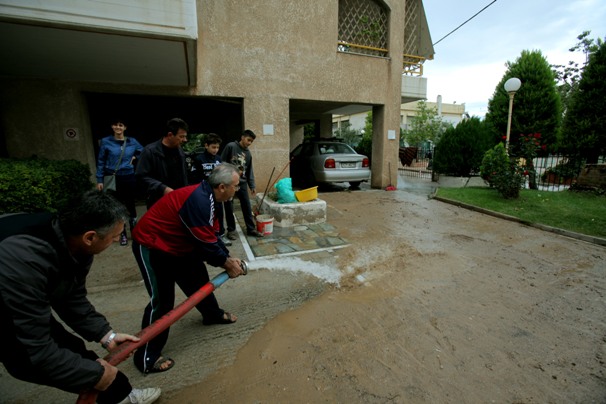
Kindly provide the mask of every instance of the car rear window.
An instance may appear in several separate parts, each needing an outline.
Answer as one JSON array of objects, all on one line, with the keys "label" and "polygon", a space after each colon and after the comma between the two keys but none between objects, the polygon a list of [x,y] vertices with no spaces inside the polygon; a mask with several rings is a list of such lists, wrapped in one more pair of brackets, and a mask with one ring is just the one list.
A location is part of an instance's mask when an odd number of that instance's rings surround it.
[{"label": "car rear window", "polygon": [[335,143],[330,143],[326,144],[318,143],[318,149],[320,152],[320,154],[344,154],[355,153],[347,144]]}]

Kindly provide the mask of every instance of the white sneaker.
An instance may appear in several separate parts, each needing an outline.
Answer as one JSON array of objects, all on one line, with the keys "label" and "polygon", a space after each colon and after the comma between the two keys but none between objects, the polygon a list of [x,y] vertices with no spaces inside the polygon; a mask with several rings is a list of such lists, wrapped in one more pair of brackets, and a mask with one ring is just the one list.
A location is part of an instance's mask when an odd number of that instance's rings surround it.
[{"label": "white sneaker", "polygon": [[161,388],[153,388],[137,389],[133,388],[130,394],[123,400],[118,404],[150,404],[156,401],[160,397],[161,393]]},{"label": "white sneaker", "polygon": [[227,238],[226,236],[222,235],[220,237],[225,246],[232,246],[232,241]]}]

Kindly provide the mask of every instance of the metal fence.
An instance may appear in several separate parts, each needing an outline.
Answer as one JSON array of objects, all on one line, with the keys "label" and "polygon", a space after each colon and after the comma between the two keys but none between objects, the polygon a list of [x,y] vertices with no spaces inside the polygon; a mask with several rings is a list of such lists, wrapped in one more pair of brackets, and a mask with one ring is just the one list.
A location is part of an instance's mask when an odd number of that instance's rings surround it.
[{"label": "metal fence", "polygon": [[431,180],[436,180],[432,168],[432,159],[434,151],[433,148],[427,148],[405,147],[406,148],[400,148],[399,158],[400,156],[400,165],[398,169],[399,174],[403,176],[419,178]]},{"label": "metal fence", "polygon": [[[584,161],[581,161],[576,157],[560,154],[550,154],[550,155],[533,159],[534,174],[534,178],[528,177],[525,185],[526,189],[531,187],[531,182],[535,184],[538,190],[547,191],[561,191],[569,189],[572,184],[576,183],[578,177],[584,165]],[[423,148],[407,147],[405,148],[400,148],[400,165],[398,168],[398,174],[404,176],[437,181],[439,177],[437,173],[432,170],[432,158],[434,154],[434,148]],[[606,156],[600,156],[598,163],[606,164]]]}]

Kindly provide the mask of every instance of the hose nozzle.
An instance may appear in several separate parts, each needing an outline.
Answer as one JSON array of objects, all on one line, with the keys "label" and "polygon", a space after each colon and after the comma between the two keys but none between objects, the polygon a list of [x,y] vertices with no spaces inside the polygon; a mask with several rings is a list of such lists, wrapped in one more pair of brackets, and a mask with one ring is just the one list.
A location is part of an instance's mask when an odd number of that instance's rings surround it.
[{"label": "hose nozzle", "polygon": [[240,261],[240,265],[244,275],[247,275],[248,271],[248,265],[246,261],[242,260]]}]

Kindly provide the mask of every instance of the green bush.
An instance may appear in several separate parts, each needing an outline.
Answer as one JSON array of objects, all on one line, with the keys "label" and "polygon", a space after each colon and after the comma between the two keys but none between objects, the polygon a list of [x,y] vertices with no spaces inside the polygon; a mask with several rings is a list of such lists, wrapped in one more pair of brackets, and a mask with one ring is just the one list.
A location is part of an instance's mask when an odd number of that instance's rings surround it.
[{"label": "green bush", "polygon": [[371,163],[372,155],[372,133],[365,133],[362,138],[358,144],[354,149],[357,153],[367,156],[369,160],[369,163]]},{"label": "green bush", "polygon": [[452,127],[446,130],[436,145],[433,162],[433,169],[442,174],[462,176],[467,176],[478,172],[485,152],[491,148],[494,144],[492,134],[485,127],[484,123],[477,116],[460,122],[456,127]]},{"label": "green bush", "polygon": [[500,143],[492,149],[487,151],[484,156],[480,170],[482,178],[487,182],[489,186],[494,188],[506,199],[513,199],[518,198],[520,190],[523,186],[525,182],[525,173],[524,168],[519,166],[517,158],[510,158],[507,153],[503,144]]},{"label": "green bush", "polygon": [[59,161],[36,158],[30,159],[0,159],[0,214],[23,212],[39,212],[46,211],[55,212],[66,202],[71,198],[91,189],[94,185],[90,180],[91,172],[88,165],[75,160],[65,160]]}]

